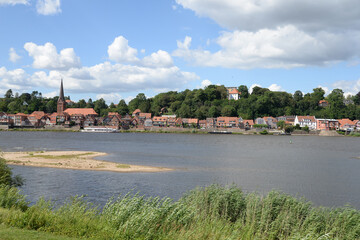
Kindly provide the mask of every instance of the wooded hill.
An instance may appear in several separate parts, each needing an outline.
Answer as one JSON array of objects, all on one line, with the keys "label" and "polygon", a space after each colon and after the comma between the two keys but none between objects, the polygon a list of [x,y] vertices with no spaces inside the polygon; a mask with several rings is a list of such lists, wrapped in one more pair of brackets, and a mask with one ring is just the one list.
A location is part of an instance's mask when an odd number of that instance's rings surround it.
[{"label": "wooded hill", "polygon": [[[340,89],[334,89],[330,94],[325,97],[325,91],[321,88],[314,88],[313,92],[304,94],[299,90],[292,94],[285,92],[274,92],[266,88],[254,87],[250,95],[247,86],[242,85],[237,88],[241,94],[239,100],[228,100],[228,94],[225,86],[210,85],[204,89],[185,90],[180,92],[172,91],[159,94],[151,98],[147,98],[144,93],[139,93],[136,97],[127,104],[124,100],[120,100],[118,104],[111,103],[108,107],[103,98],[92,102],[90,98],[87,102],[83,99],[68,105],[68,108],[74,107],[81,108],[93,108],[101,116],[105,116],[109,112],[117,112],[123,116],[127,113],[131,114],[134,110],[138,108],[143,112],[151,112],[154,117],[163,113],[170,114],[175,114],[179,117],[204,119],[208,117],[229,116],[239,116],[245,119],[254,119],[258,117],[268,116],[297,115],[313,115],[319,118],[333,118],[338,119],[343,118],[356,119],[360,119],[360,92],[353,96],[347,96],[345,99],[344,92]],[[31,113],[34,111],[42,111],[49,113],[56,111],[56,105],[58,97],[50,98],[43,98],[40,92],[34,91],[32,93],[14,94],[10,88],[6,93],[4,97],[0,99],[0,112],[15,113],[21,112],[26,113]],[[330,104],[326,107],[319,106],[319,101],[324,99]]]}]

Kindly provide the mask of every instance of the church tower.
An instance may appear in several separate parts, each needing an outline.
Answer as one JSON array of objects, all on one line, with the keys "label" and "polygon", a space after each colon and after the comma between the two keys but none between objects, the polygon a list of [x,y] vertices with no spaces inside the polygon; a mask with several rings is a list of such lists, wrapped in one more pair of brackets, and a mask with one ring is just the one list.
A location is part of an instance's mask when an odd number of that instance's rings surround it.
[{"label": "church tower", "polygon": [[64,96],[63,84],[63,80],[61,78],[61,83],[59,97],[57,104],[57,113],[59,114],[63,114],[63,112],[66,108],[66,102]]}]

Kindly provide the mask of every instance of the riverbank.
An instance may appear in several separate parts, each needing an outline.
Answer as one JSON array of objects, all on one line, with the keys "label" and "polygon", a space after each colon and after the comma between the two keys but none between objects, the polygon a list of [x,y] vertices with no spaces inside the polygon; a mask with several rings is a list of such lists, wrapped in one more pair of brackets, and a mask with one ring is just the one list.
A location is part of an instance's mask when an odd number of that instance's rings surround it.
[{"label": "riverbank", "polygon": [[161,172],[174,170],[169,168],[156,167],[136,165],[124,164],[99,160],[93,158],[107,155],[106,153],[98,152],[76,151],[38,151],[36,152],[3,152],[3,157],[9,165],[15,165],[37,167],[43,167],[56,168],[80,170],[100,171],[125,172]]}]

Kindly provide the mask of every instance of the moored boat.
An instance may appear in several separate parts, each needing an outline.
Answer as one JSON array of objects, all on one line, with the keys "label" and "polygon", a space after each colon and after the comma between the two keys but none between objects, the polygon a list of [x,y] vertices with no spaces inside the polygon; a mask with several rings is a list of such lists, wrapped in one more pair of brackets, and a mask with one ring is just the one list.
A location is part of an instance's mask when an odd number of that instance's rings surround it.
[{"label": "moored boat", "polygon": [[85,127],[85,128],[80,131],[83,132],[91,132],[95,133],[93,132],[104,133],[109,133],[120,132],[116,129],[107,127]]}]

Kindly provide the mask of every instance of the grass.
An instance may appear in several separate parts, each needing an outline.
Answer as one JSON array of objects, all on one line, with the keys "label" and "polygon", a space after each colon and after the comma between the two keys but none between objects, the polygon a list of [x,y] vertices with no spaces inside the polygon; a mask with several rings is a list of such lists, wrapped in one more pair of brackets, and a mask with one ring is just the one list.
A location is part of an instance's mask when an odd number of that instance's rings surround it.
[{"label": "grass", "polygon": [[59,236],[49,233],[39,232],[34,230],[30,230],[20,229],[12,227],[8,227],[4,225],[0,225],[0,240],[17,240],[21,239],[32,240],[74,240],[78,238],[71,238],[64,236]]},{"label": "grass", "polygon": [[[313,207],[310,202],[277,192],[271,192],[264,196],[253,193],[246,194],[235,186],[224,187],[215,185],[204,188],[198,188],[189,192],[177,201],[166,198],[146,198],[137,194],[129,194],[110,199],[106,205],[101,209],[86,201],[81,197],[73,197],[62,205],[57,207],[50,201],[39,200],[35,205],[20,209],[21,204],[13,201],[0,211],[0,224],[4,224],[6,229],[10,228],[32,230],[76,238],[103,239],[243,239],[294,239],[342,239],[349,240],[360,239],[360,212],[350,207],[334,208]],[[0,195],[12,190],[9,188],[3,191]],[[22,200],[21,196],[13,193],[11,197],[17,196]]]},{"label": "grass", "polygon": [[116,167],[119,168],[130,168],[131,166],[127,164],[117,164]]},{"label": "grass", "polygon": [[91,152],[87,153],[77,154],[59,155],[35,155],[35,154],[31,152],[28,157],[32,157],[48,159],[65,159],[78,158],[84,156],[91,155],[95,154]]}]

